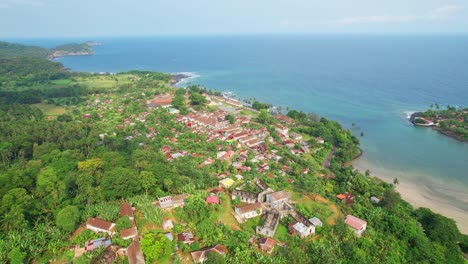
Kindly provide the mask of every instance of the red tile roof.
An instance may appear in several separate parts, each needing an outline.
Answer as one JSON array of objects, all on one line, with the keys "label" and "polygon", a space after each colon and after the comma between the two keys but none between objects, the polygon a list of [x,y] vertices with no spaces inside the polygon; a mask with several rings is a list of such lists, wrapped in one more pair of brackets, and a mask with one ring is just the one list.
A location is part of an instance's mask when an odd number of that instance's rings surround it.
[{"label": "red tile roof", "polygon": [[351,215],[347,215],[345,221],[345,223],[352,227],[352,228],[356,230],[360,230],[363,226],[367,224],[367,222],[359,218],[355,217]]},{"label": "red tile roof", "polygon": [[127,229],[124,229],[120,231],[120,237],[125,239],[126,238],[131,238],[137,236],[138,234],[137,228],[135,226]]},{"label": "red tile roof", "polygon": [[103,230],[112,231],[113,227],[114,224],[110,222],[106,221],[96,218],[89,218],[86,223],[86,225],[87,225],[98,228]]},{"label": "red tile roof", "polygon": [[227,253],[228,251],[226,247],[222,245],[217,245],[210,248],[203,249],[198,251],[191,252],[192,257],[194,262],[196,263],[205,261],[206,259],[206,255],[210,252],[214,252],[223,255]]},{"label": "red tile roof", "polygon": [[219,197],[215,196],[209,196],[206,198],[206,202],[209,204],[211,203],[214,204],[219,204]]},{"label": "red tile roof", "polygon": [[124,216],[128,216],[129,218],[133,218],[134,216],[133,208],[131,207],[129,203],[125,202],[121,205],[120,212],[120,217]]}]

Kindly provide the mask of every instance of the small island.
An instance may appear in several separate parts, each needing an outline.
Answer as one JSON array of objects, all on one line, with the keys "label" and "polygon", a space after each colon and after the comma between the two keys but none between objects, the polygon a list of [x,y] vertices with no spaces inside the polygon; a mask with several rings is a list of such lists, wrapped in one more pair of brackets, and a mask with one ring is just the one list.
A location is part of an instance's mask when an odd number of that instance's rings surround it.
[{"label": "small island", "polygon": [[440,109],[436,103],[435,110],[433,105],[430,109],[424,112],[416,112],[411,115],[410,120],[415,126],[431,127],[441,133],[445,135],[456,139],[460,141],[467,142],[468,140],[468,108],[466,108],[449,106],[445,109]]},{"label": "small island", "polygon": [[90,55],[94,54],[94,51],[92,47],[95,46],[101,45],[100,43],[93,41],[87,41],[89,42],[79,43],[72,43],[61,45],[58,46],[50,50],[48,57],[50,59],[54,59],[65,56],[75,56]]}]

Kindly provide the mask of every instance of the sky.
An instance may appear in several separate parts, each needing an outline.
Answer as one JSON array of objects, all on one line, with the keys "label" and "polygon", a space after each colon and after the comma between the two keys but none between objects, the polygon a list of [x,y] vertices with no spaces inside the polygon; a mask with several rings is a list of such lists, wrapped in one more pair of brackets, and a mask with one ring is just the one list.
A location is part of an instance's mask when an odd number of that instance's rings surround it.
[{"label": "sky", "polygon": [[439,34],[468,33],[468,0],[293,0],[0,0],[0,38],[30,38],[81,37],[183,35],[252,34],[301,33],[352,33],[365,34],[369,33],[384,34]]}]

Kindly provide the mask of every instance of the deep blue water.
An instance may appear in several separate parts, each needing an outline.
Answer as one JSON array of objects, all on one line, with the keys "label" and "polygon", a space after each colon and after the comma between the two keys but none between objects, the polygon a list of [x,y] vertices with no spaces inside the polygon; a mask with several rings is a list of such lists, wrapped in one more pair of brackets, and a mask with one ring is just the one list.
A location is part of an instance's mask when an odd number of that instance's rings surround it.
[{"label": "deep blue water", "polygon": [[[363,131],[365,135],[361,140],[365,155],[357,162],[373,171],[383,171],[401,179],[419,183],[450,200],[460,208],[468,210],[468,145],[443,136],[429,129],[415,128],[406,121],[408,112],[427,109],[434,102],[444,105],[468,106],[468,36],[389,36],[315,35],[311,36],[243,36],[221,37],[163,37],[120,39],[96,39],[104,44],[95,48],[96,54],[92,56],[68,57],[59,59],[65,66],[78,71],[102,72],[115,72],[137,69],[167,72],[194,72],[201,76],[191,81],[217,90],[230,91],[244,98],[252,97],[278,105],[317,113],[322,116],[340,121],[345,127],[351,128],[352,123],[356,123],[355,135]],[[64,40],[19,40],[22,42],[50,47],[68,41]]]}]

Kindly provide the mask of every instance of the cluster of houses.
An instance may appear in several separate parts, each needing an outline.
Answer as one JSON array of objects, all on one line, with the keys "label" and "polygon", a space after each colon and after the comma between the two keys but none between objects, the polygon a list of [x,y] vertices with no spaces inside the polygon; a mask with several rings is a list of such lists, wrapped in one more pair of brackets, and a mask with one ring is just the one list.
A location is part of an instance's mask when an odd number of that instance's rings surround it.
[{"label": "cluster of houses", "polygon": [[[186,194],[181,194],[181,195],[161,197],[156,201],[152,204],[162,209],[167,210],[185,206],[185,199],[190,195]],[[205,261],[209,252],[214,252],[223,255],[227,253],[228,251],[226,247],[222,245],[215,245],[215,246],[204,248],[190,253],[195,264],[196,263],[201,263]],[[177,239],[182,243],[187,245],[191,245],[195,242],[195,238],[192,232],[184,232],[177,235]],[[168,230],[173,228],[173,222],[169,219],[165,219],[163,222],[163,229]],[[219,197],[215,196],[208,196],[207,199],[207,203],[219,204]],[[169,232],[164,234],[168,239],[172,241],[174,239],[171,232]]]},{"label": "cluster of houses", "polygon": [[308,219],[305,217],[295,209],[291,202],[289,193],[283,190],[277,191],[272,190],[267,184],[260,179],[255,179],[254,182],[259,191],[260,192],[253,192],[236,189],[231,192],[231,199],[233,200],[237,199],[244,205],[235,206],[234,210],[236,219],[241,223],[248,219],[262,215],[263,224],[256,227],[256,234],[271,238],[274,236],[280,220],[289,215],[295,220],[289,227],[291,234],[296,234],[302,238],[307,237],[315,233],[315,226],[322,226],[321,221],[317,218]]},{"label": "cluster of houses", "polygon": [[[120,238],[127,240],[132,239],[132,242],[128,248],[121,248],[114,246],[110,251],[114,251],[114,255],[126,255],[130,264],[140,264],[145,263],[143,254],[140,248],[139,242],[138,231],[136,225],[134,214],[135,210],[129,203],[125,202],[120,206],[119,217],[128,217],[132,224],[130,228],[120,230]],[[93,240],[87,241],[85,244],[85,251],[91,251],[103,246],[104,248],[112,247],[111,237],[116,234],[115,228],[117,224],[97,218],[89,218],[86,223],[86,228],[98,234],[103,235],[103,237]],[[79,247],[75,249],[75,257],[78,257],[76,252],[84,253]]]},{"label": "cluster of houses", "polygon": [[226,121],[227,112],[221,110],[217,110],[213,112],[206,112],[202,111],[191,113],[185,116],[178,116],[176,120],[185,124],[186,127],[192,129],[193,132],[203,133],[209,136],[207,142],[210,142],[216,138],[222,141],[226,141],[229,143],[238,142],[239,146],[243,145],[249,148],[254,149],[265,143],[265,139],[269,133],[265,128],[253,129],[248,129],[243,126],[249,124],[250,120],[248,117],[242,116],[237,116],[235,124],[231,124],[227,119]]}]

